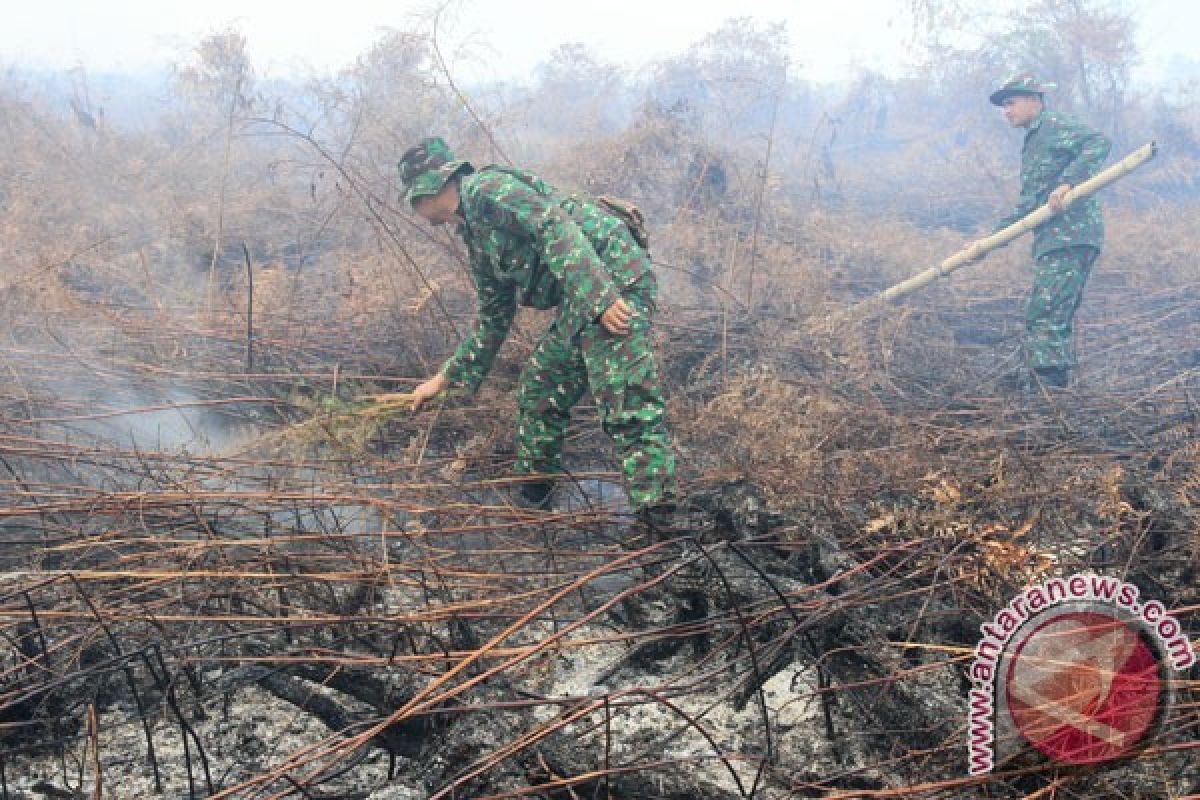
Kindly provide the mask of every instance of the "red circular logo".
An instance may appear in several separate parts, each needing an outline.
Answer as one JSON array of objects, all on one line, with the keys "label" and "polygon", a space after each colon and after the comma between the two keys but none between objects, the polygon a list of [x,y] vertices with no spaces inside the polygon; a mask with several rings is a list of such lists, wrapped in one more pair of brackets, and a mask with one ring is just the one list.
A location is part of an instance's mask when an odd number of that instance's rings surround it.
[{"label": "red circular logo", "polygon": [[1076,611],[1055,615],[1041,623],[1016,645],[1006,675],[1006,699],[1014,724],[1028,742],[1051,759],[1064,764],[1094,764],[1123,757],[1137,748],[1152,732],[1167,694],[1155,652],[1138,626],[1101,611]]}]

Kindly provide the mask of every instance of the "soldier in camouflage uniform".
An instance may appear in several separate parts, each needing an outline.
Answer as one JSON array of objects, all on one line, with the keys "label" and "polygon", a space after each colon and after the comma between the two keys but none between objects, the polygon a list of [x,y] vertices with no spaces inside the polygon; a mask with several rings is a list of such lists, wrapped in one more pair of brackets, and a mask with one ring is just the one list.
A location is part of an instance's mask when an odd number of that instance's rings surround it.
[{"label": "soldier in camouflage uniform", "polygon": [[[671,519],[675,501],[675,462],[665,419],[665,404],[650,340],[657,286],[638,217],[587,196],[563,193],[530,172],[492,165],[476,170],[469,162],[456,159],[441,138],[427,138],[407,151],[399,163],[400,177],[416,213],[435,224],[454,222],[467,247],[480,310],[473,328],[437,374],[415,389],[416,407],[452,386],[475,391],[488,373],[513,321],[518,304],[543,309],[558,308],[557,316],[538,344],[519,380],[516,473],[540,476],[562,473],[562,449],[571,409],[589,387],[599,410],[602,426],[620,447],[623,471],[634,508],[650,524]],[[524,502],[542,508],[548,503],[552,482],[535,479],[521,485]]]},{"label": "soldier in camouflage uniform", "polygon": [[[1070,368],[1075,365],[1072,350],[1072,320],[1082,298],[1083,289],[1103,242],[1103,223],[1097,199],[1091,197],[1075,202],[1034,230],[1034,283],[1026,306],[1024,347],[1026,364],[1041,383],[1056,387],[1067,387]],[[1015,210],[995,227],[996,231],[1011,225],[1046,203],[1061,210],[1066,192],[1099,172],[1112,146],[1107,138],[1064,112],[1044,108],[1044,93],[1056,85],[1040,82],[1028,72],[1014,77],[989,96],[990,103],[1002,107],[1010,125],[1027,129],[1022,150],[1021,191]]]}]

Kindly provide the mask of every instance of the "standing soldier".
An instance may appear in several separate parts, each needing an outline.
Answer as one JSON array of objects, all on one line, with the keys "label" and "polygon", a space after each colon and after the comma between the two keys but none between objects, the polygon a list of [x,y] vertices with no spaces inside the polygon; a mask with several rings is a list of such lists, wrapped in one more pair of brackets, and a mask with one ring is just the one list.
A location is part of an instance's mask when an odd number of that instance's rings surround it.
[{"label": "standing soldier", "polygon": [[1064,209],[1063,199],[1069,190],[1098,173],[1108,155],[1110,147],[1109,139],[1064,112],[1045,108],[1044,93],[1055,88],[1055,84],[1039,82],[1031,73],[1015,76],[990,95],[990,103],[1003,108],[1006,119],[1013,126],[1027,129],[1022,152],[1021,191],[1015,210],[995,227],[995,231],[1011,225],[1046,203],[1062,212],[1036,228],[1033,246],[1034,282],[1026,307],[1024,348],[1026,363],[1037,380],[1049,386],[1066,388],[1074,361],[1072,350],[1072,321],[1093,264],[1099,253],[1103,239],[1103,224],[1098,200],[1090,196]]},{"label": "standing soldier", "polygon": [[553,486],[551,476],[562,471],[562,449],[571,408],[590,387],[605,431],[617,442],[633,507],[643,521],[653,527],[669,527],[675,508],[675,463],[665,419],[665,405],[650,339],[657,287],[637,209],[580,195],[562,193],[530,172],[491,165],[477,170],[466,160],[456,160],[442,138],[427,138],[405,152],[398,165],[405,194],[416,213],[434,225],[454,222],[467,247],[480,310],[473,328],[436,375],[414,389],[415,409],[451,386],[475,391],[484,379],[513,321],[518,304],[544,309],[557,307],[558,315],[537,345],[519,380],[515,472],[536,477],[521,486],[522,501],[533,507],[547,507]]}]

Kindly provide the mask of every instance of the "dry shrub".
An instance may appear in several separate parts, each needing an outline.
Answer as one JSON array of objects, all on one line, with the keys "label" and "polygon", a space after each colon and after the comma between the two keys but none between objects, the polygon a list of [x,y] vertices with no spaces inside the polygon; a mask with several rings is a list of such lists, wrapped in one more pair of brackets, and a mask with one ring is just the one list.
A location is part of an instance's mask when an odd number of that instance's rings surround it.
[{"label": "dry shrub", "polygon": [[[861,576],[869,589],[836,632],[876,637],[830,639],[819,654],[793,648],[765,612],[762,630],[727,629],[740,659],[765,643],[782,662],[807,666],[873,658],[897,642],[925,647],[950,705],[960,701],[957,666],[944,655],[973,645],[974,627],[1030,579],[1085,567],[1131,576],[1181,607],[1198,601],[1186,569],[1200,557],[1195,401],[1199,324],[1192,204],[1115,193],[1108,201],[1109,241],[1079,315],[1083,363],[1072,391],[1052,397],[1017,393],[1000,380],[1015,367],[1029,263],[1024,241],[896,306],[847,317],[835,313],[951,253],[999,214],[1014,190],[1016,142],[992,132],[950,147],[954,134],[913,113],[880,131],[850,102],[838,141],[796,97],[783,101],[770,164],[763,131],[739,127],[726,108],[639,106],[623,130],[545,130],[495,91],[478,103],[487,132],[464,115],[422,36],[390,33],[348,72],[310,87],[300,106],[317,113],[312,127],[282,101],[229,117],[202,104],[174,107],[158,129],[83,131],[49,101],[12,85],[0,90],[0,123],[10,142],[0,160],[0,309],[9,337],[1,356],[7,527],[63,542],[47,556],[71,567],[178,569],[133,588],[120,576],[96,577],[103,613],[133,641],[163,607],[183,622],[150,640],[189,643],[200,629],[234,630],[214,647],[170,660],[172,686],[183,686],[195,667],[249,677],[234,661],[277,658],[320,683],[313,653],[360,679],[382,674],[435,679],[550,593],[626,554],[617,547],[625,519],[584,515],[556,528],[505,509],[496,488],[511,472],[514,376],[550,315],[524,312],[484,391],[429,412],[362,424],[351,401],[359,393],[407,390],[437,367],[470,325],[474,300],[462,249],[446,231],[431,232],[396,202],[395,157],[418,136],[443,132],[463,156],[494,162],[491,135],[558,185],[627,195],[648,210],[661,280],[661,353],[685,485],[698,493],[723,480],[744,478],[790,523],[779,548],[801,563],[809,546],[830,548],[838,571]],[[881,747],[839,755],[776,764],[778,785],[814,780],[817,794],[861,784],[896,788],[961,772],[959,734],[917,753],[904,730],[864,715],[850,687],[869,686],[879,709],[922,681],[889,654],[886,675],[843,674],[842,683],[802,698],[840,697],[826,712]],[[240,437],[238,447],[211,453],[152,452],[106,439],[87,417],[121,410],[120,391],[135,405],[211,402],[229,419],[272,431],[309,419],[294,443]],[[459,713],[532,697],[520,680],[527,669],[540,689],[572,653],[556,646],[435,707]],[[585,406],[568,440],[573,465],[612,473],[616,459]],[[668,616],[630,634],[616,606],[592,634],[616,650],[659,640],[681,622]],[[674,658],[686,681],[647,653],[651,682],[692,685],[700,662],[723,693],[726,670],[700,650]],[[597,603],[589,585],[511,640],[537,642]],[[56,624],[67,654],[95,657],[95,625],[78,596],[79,617]],[[818,617],[829,610],[821,595],[792,575],[791,596]],[[370,509],[367,526],[340,521],[341,505]],[[716,626],[737,616],[723,610],[686,624]],[[224,688],[200,687],[195,702],[219,700]],[[863,83],[859,92],[876,102],[888,89]],[[193,569],[228,569],[220,578],[193,578]],[[246,371],[251,309],[255,368]],[[413,739],[435,741],[441,719]],[[255,281],[252,306],[243,242]],[[25,626],[21,602],[7,610]],[[874,615],[895,619],[873,632]]]}]

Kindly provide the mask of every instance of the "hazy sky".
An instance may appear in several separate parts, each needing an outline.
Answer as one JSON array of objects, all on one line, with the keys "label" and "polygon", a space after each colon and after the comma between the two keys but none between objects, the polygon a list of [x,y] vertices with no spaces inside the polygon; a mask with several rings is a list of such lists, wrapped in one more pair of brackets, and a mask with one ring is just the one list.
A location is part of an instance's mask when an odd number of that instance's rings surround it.
[{"label": "hazy sky", "polygon": [[[467,42],[486,43],[488,48],[476,48],[472,58],[455,60],[455,69],[465,81],[480,76],[523,77],[560,42],[583,41],[605,59],[636,68],[661,55],[677,54],[734,15],[786,23],[800,75],[820,82],[843,77],[854,64],[892,71],[905,60],[904,45],[911,35],[910,0],[656,0],[607,0],[585,3],[568,0],[454,0],[443,39],[447,53]],[[426,0],[339,0],[328,5],[287,0],[10,0],[0,19],[0,65],[66,68],[81,64],[92,70],[138,71],[164,67],[179,60],[202,35],[233,24],[247,36],[252,59],[261,76],[281,76],[303,70],[334,71],[353,62],[387,27],[408,28],[416,20],[427,18],[433,5]],[[1129,0],[1125,4],[1139,19],[1144,78],[1157,78],[1173,55],[1200,58],[1193,32],[1200,29],[1200,4],[1191,0]]]}]

